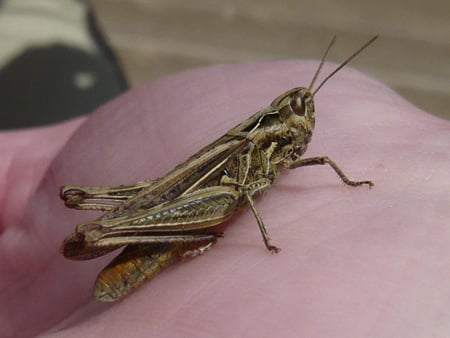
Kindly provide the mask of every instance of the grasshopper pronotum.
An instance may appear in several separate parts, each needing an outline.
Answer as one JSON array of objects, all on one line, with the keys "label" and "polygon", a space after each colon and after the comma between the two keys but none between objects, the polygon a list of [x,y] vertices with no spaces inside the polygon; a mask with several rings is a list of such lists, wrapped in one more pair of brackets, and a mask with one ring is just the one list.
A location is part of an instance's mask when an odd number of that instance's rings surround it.
[{"label": "grasshopper pronotum", "polygon": [[85,210],[101,210],[105,213],[95,220],[77,225],[76,230],[64,240],[63,255],[69,259],[82,260],[97,257],[124,246],[126,248],[98,275],[93,294],[100,301],[113,301],[127,294],[148,279],[152,278],[163,268],[182,258],[197,256],[210,248],[221,234],[214,231],[215,226],[229,219],[242,205],[248,205],[254,213],[266,247],[270,252],[279,252],[278,248],[272,245],[262,220],[255,206],[254,198],[268,189],[279,175],[279,167],[292,168],[313,165],[330,165],[346,185],[352,186],[373,185],[372,181],[351,181],[329,157],[302,158],[311,139],[315,123],[314,96],[326,81],[375,40],[376,35],[353,54],[330,74],[313,90],[314,85],[326,57],[335,40],[331,41],[309,86],[293,88],[275,98],[269,107],[257,113],[230,130],[223,136],[201,150],[161,178],[115,187],[97,187],[63,186],[60,194],[67,207]]}]

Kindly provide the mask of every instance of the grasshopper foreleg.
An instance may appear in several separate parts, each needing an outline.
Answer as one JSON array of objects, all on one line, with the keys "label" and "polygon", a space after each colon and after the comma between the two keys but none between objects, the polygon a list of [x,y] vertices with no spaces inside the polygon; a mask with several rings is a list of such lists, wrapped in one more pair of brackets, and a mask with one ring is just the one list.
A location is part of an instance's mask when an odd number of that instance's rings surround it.
[{"label": "grasshopper foreleg", "polygon": [[322,157],[300,158],[288,164],[286,168],[292,169],[304,166],[317,165],[322,165],[329,164],[332,168],[338,175],[344,183],[350,186],[354,186],[354,187],[363,185],[367,184],[370,188],[374,185],[372,181],[368,180],[362,181],[354,181],[349,179],[339,167],[336,163],[326,156],[322,156]]}]

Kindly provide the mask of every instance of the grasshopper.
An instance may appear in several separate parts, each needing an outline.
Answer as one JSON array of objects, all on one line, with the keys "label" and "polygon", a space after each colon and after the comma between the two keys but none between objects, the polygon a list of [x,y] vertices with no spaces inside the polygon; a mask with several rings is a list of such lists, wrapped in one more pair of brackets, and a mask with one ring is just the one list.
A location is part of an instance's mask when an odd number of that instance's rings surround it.
[{"label": "grasshopper", "polygon": [[256,218],[265,246],[270,252],[277,253],[280,249],[272,244],[261,217],[255,206],[255,198],[269,188],[279,175],[280,167],[291,169],[311,165],[330,165],[345,184],[352,186],[373,185],[372,181],[354,181],[349,179],[334,161],[326,156],[320,157],[302,158],[311,139],[315,124],[314,95],[330,78],[378,37],[371,39],[332,72],[313,90],[315,81],[336,38],[331,41],[309,86],[293,88],[275,98],[268,108],[260,111],[230,130],[216,141],[205,147],[163,177],[115,187],[61,186],[60,195],[67,207],[83,210],[99,210],[105,213],[95,220],[77,225],[76,230],[65,239],[62,250],[65,257],[76,260],[86,260],[106,254],[121,247],[126,248],[101,271],[94,286],[94,296],[101,301],[114,301],[128,294],[147,280],[151,279],[162,269],[182,259],[199,255],[205,252],[222,236],[214,227],[229,219],[243,206],[248,205]]}]

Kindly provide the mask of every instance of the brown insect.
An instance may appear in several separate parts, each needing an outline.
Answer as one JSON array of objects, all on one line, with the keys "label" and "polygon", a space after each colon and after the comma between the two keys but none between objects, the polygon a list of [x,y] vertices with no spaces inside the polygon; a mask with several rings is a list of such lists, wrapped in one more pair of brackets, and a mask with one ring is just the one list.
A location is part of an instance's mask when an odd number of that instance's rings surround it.
[{"label": "brown insect", "polygon": [[335,38],[331,41],[309,86],[294,88],[280,95],[265,109],[260,111],[241,123],[160,178],[114,187],[62,186],[60,193],[67,207],[85,210],[99,210],[105,212],[99,219],[77,225],[76,230],[65,239],[63,246],[64,257],[76,260],[91,259],[125,246],[124,250],[100,273],[95,283],[94,296],[101,301],[114,301],[129,293],[145,281],[152,278],[163,268],[183,258],[197,256],[210,248],[222,234],[214,231],[214,227],[232,217],[239,208],[248,205],[255,216],[266,247],[271,252],[278,252],[279,248],[272,244],[260,215],[256,208],[254,199],[269,188],[279,175],[279,166],[290,169],[313,165],[330,165],[346,185],[352,186],[373,185],[372,181],[351,181],[343,172],[336,163],[327,157],[302,158],[311,139],[315,123],[314,96],[326,81],[375,40],[377,35],[366,43],[331,73],[313,90],[314,84]]}]

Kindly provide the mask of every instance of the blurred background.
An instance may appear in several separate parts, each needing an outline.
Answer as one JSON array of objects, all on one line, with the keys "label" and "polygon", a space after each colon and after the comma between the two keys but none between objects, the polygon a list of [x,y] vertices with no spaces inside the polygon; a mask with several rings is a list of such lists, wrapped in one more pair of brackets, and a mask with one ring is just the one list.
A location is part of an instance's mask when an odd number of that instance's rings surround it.
[{"label": "blurred background", "polygon": [[[371,75],[392,88],[419,107],[433,114],[450,119],[450,2],[446,0],[378,0],[318,0],[314,1],[294,0],[231,0],[225,1],[203,0],[96,0],[89,1],[68,0],[0,0],[0,129],[25,127],[60,121],[69,117],[90,112],[99,105],[131,87],[167,74],[191,68],[220,63],[234,63],[281,59],[320,58],[332,36],[337,35],[338,39],[329,59],[338,62],[345,58],[373,35],[380,34],[380,38],[363,56],[353,61],[351,66]],[[73,89],[69,96],[58,92],[63,90]],[[31,99],[34,92],[39,98]]]}]

